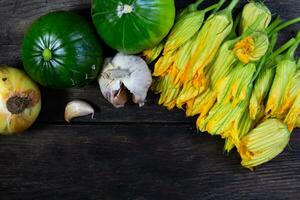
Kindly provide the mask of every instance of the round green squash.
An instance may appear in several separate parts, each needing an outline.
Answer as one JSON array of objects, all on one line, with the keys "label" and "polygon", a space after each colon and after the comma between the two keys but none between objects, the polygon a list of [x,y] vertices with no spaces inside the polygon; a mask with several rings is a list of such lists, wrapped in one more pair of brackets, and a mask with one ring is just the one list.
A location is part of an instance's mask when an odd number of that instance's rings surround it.
[{"label": "round green squash", "polygon": [[125,53],[132,54],[138,53],[148,48],[156,46],[168,33],[173,26],[175,15],[175,9],[174,0],[92,0],[92,19],[97,31],[103,40],[112,48]]},{"label": "round green squash", "polygon": [[84,86],[96,78],[102,66],[103,59],[102,50],[96,35],[88,23],[81,16],[65,11],[59,11],[50,13],[41,17],[34,22],[28,30],[25,36],[22,47],[22,59],[25,70],[32,79],[44,86],[52,88],[67,88]]}]

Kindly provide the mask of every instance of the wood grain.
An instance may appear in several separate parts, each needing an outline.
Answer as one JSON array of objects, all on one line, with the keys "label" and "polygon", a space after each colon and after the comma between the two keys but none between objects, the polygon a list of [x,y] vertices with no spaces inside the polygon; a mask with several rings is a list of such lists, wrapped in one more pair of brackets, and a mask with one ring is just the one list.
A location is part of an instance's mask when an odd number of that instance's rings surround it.
[{"label": "wood grain", "polygon": [[1,199],[99,199],[154,199],[237,199],[299,199],[300,181],[299,171],[300,167],[300,134],[294,133],[289,148],[274,160],[252,172],[240,167],[238,156],[234,153],[228,156],[222,153],[223,143],[220,139],[214,138],[204,134],[195,135],[195,130],[189,125],[134,125],[103,124],[94,126],[86,125],[67,126],[55,125],[36,125],[26,133],[13,137],[2,137],[0,141],[0,193]]}]

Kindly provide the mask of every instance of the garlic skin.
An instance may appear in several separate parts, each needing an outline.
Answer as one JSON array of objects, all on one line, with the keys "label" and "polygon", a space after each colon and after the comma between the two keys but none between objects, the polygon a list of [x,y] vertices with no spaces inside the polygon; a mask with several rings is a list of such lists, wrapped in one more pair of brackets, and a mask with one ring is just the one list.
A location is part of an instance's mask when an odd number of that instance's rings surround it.
[{"label": "garlic skin", "polygon": [[92,114],[92,119],[93,117],[95,112],[92,106],[87,103],[87,102],[80,100],[75,100],[70,102],[66,105],[65,110],[64,117],[67,122],[69,122],[74,118],[88,115]]},{"label": "garlic skin", "polygon": [[129,98],[128,95],[127,90],[132,94],[132,98],[133,102],[137,104],[141,107],[144,105],[147,94],[152,82],[151,72],[148,67],[145,61],[141,58],[137,56],[131,55],[127,55],[123,53],[119,53],[113,58],[108,58],[105,60],[103,70],[98,80],[101,92],[106,99],[113,105],[117,108],[124,107]]}]

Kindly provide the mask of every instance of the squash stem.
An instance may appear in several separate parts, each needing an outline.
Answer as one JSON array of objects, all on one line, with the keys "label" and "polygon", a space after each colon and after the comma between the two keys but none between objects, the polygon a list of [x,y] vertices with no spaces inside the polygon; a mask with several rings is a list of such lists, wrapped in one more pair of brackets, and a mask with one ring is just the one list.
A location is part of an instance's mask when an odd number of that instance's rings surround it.
[{"label": "squash stem", "polygon": [[49,61],[52,59],[52,53],[50,49],[46,48],[46,50],[45,48],[42,54],[44,61],[48,62]]},{"label": "squash stem", "polygon": [[294,24],[300,22],[300,17],[296,17],[298,18],[295,18],[291,20],[285,22],[273,29],[270,33],[270,35],[271,35],[282,30],[282,29],[286,29],[285,28]]},{"label": "squash stem", "polygon": [[205,9],[204,10],[205,13],[215,9],[220,5],[216,4],[213,4],[215,5],[212,5],[208,7]]},{"label": "squash stem", "polygon": [[193,4],[197,9],[198,7],[201,3],[203,3],[204,0],[198,0],[194,3]]},{"label": "squash stem", "polygon": [[299,31],[295,39],[296,41],[293,46],[290,47],[287,53],[287,57],[293,60],[295,59],[294,57],[296,50],[298,47],[300,43],[300,31]]},{"label": "squash stem", "polygon": [[281,22],[281,21],[280,17],[278,17],[266,28],[266,32],[269,33],[273,30],[274,30],[274,28],[278,27],[278,26]]},{"label": "squash stem", "polygon": [[227,0],[220,0],[219,3],[215,4],[218,6],[213,10],[213,13],[215,13],[219,11],[222,6],[225,2]]},{"label": "squash stem", "polygon": [[185,10],[188,9],[186,10],[192,11],[196,11],[201,3],[203,3],[204,0],[197,0],[196,2],[189,5]]},{"label": "squash stem", "polygon": [[231,12],[232,12],[232,11],[238,3],[240,1],[238,0],[232,0],[227,9]]},{"label": "squash stem", "polygon": [[269,60],[273,60],[275,58],[279,55],[281,54],[288,49],[294,44],[295,44],[296,41],[295,38],[291,38],[291,39],[279,48],[274,52],[273,53],[270,58]]}]

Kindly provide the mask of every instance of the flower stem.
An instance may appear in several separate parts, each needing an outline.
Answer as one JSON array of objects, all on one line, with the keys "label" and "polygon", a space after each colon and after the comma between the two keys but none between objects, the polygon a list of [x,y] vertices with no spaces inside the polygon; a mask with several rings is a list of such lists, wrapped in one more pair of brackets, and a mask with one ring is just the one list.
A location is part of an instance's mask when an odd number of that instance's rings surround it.
[{"label": "flower stem", "polygon": [[213,11],[213,13],[215,13],[220,10],[220,9],[225,2],[227,0],[220,0],[218,4],[217,2],[217,6]]},{"label": "flower stem", "polygon": [[296,39],[296,41],[293,46],[290,47],[287,53],[287,57],[293,60],[294,60],[294,57],[296,50],[298,47],[300,43],[300,39]]},{"label": "flower stem", "polygon": [[273,29],[270,33],[270,35],[271,35],[284,29],[287,27],[299,22],[300,22],[300,17],[296,17],[298,18],[295,18],[291,20],[285,22]]},{"label": "flower stem", "polygon": [[238,4],[239,0],[232,0],[227,9],[231,12],[233,10],[237,4]]},{"label": "flower stem", "polygon": [[205,13],[215,9],[219,6],[218,4],[214,4],[210,6],[205,9],[204,10]]},{"label": "flower stem", "polygon": [[295,38],[291,38],[291,39],[279,48],[274,52],[272,54],[270,58],[270,60],[272,60],[277,57],[277,56],[281,54],[288,49],[294,44],[295,44],[296,41]]},{"label": "flower stem", "polygon": [[274,31],[274,28],[278,27],[281,22],[281,21],[280,17],[277,17],[268,27],[266,30],[267,33],[270,33],[273,29]]},{"label": "flower stem", "polygon": [[197,0],[196,2],[191,4],[191,5],[188,6],[188,9],[191,11],[196,11],[201,3],[203,3],[204,0]]}]

